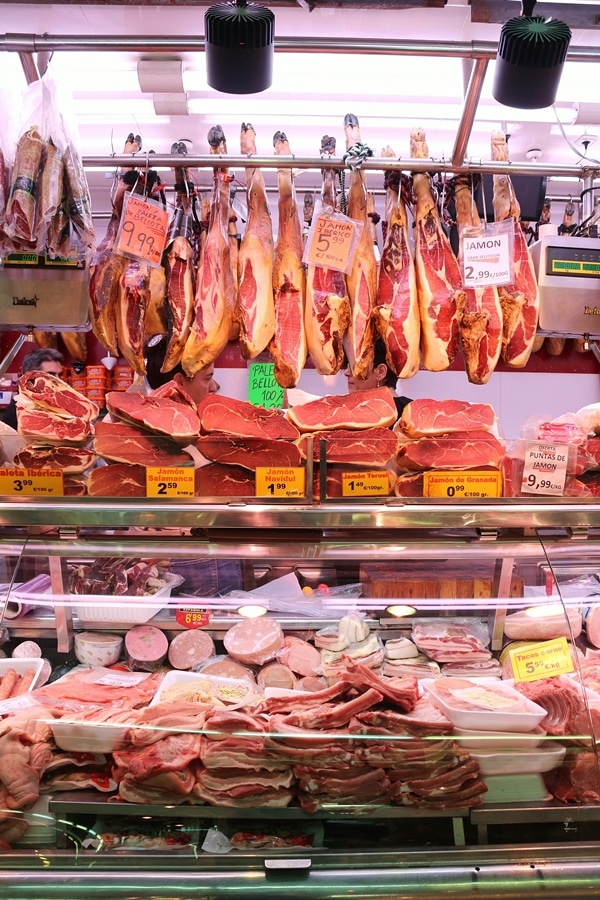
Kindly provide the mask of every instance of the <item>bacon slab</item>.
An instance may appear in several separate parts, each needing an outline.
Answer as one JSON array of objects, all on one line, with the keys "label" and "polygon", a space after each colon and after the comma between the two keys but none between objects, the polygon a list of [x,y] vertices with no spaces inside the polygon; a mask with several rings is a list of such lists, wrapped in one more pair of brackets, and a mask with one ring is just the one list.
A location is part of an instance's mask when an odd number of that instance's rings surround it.
[{"label": "bacon slab", "polygon": [[[468,380],[475,384],[486,384],[499,361],[502,344],[503,318],[497,286],[492,285],[465,287],[465,305],[460,324],[460,332],[463,355]],[[463,236],[467,236],[471,233],[479,233],[480,219],[472,197],[468,179],[458,177],[454,191],[458,227]]]},{"label": "bacon slab", "polygon": [[[229,188],[230,180],[227,169],[215,169],[213,193],[211,203],[209,226],[198,267],[196,294],[194,302],[194,319],[181,358],[181,364],[189,377],[212,363],[227,344],[233,321],[234,301],[234,285],[231,267],[228,231],[229,209]],[[225,137],[221,126],[214,126],[210,129],[208,137],[211,153],[216,154],[226,151]]]},{"label": "bacon slab", "polygon": [[[460,334],[459,326],[465,302],[465,295],[459,266],[448,239],[441,225],[430,183],[427,173],[414,173],[413,188],[416,200],[415,223],[415,257],[421,327],[422,362],[425,369],[432,371],[446,370],[453,361],[458,350]],[[429,155],[424,132],[418,128],[411,131],[411,158],[427,159]]]},{"label": "bacon slab", "polygon": [[[351,311],[350,323],[345,335],[344,344],[348,361],[354,377],[365,378],[373,360],[374,346],[374,329],[373,311],[377,296],[377,262],[369,229],[368,208],[368,200],[365,177],[360,168],[352,168],[350,176],[350,183],[348,197],[348,216],[360,222],[363,226],[350,271],[346,278]],[[344,121],[347,150],[361,140],[358,119],[351,114],[347,114]]]},{"label": "bacon slab", "polygon": [[[274,333],[275,327],[275,311],[273,293],[273,243],[272,226],[264,180],[260,168],[246,167],[248,222],[239,248],[238,267],[238,295],[235,317],[240,327],[240,349],[245,359],[253,359],[266,348]],[[255,130],[250,123],[241,123],[241,154],[256,155]]]},{"label": "bacon slab", "polygon": [[[309,355],[318,373],[322,375],[335,374],[341,370],[345,362],[343,339],[350,322],[350,302],[348,298],[345,275],[340,271],[310,264],[307,266],[306,283],[305,327]],[[322,209],[324,214],[332,214],[336,209],[335,171],[331,169],[322,169]],[[336,142],[333,137],[325,135],[321,142],[321,155],[332,155],[335,151]]]},{"label": "bacon slab", "polygon": [[[520,222],[520,207],[516,198],[509,175],[502,173],[493,175],[493,197],[494,215],[496,222],[512,218],[514,225],[514,278],[512,283],[498,288],[503,317],[502,359],[508,365],[517,369],[525,366],[533,350],[536,334],[539,312],[539,292],[532,258]],[[491,156],[493,161],[508,162],[508,147],[505,136],[500,130],[492,133]]]},{"label": "bacon slab", "polygon": [[[302,232],[293,183],[291,168],[280,168],[278,172],[278,189],[279,193],[278,212],[279,217],[278,236],[273,265],[273,286],[275,317],[274,335],[269,344],[269,348],[274,360],[274,377],[282,388],[291,388],[297,385],[307,357],[307,346],[304,321],[305,279],[302,261],[303,251]],[[283,156],[292,155],[285,133],[277,131],[273,139],[276,154]]]},{"label": "bacon slab", "polygon": [[[386,347],[386,362],[399,378],[410,378],[418,371],[420,363],[420,322],[415,267],[410,245],[406,207],[399,190],[400,173],[390,171],[386,173],[384,184],[386,188],[386,215],[387,229],[379,268],[378,297],[373,310],[378,330]],[[388,146],[382,152],[382,156],[396,156]]]}]

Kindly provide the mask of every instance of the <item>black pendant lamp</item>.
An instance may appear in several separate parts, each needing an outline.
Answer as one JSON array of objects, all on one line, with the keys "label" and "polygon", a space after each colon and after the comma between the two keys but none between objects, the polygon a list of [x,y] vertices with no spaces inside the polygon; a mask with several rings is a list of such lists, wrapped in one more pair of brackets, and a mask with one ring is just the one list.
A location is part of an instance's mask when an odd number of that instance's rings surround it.
[{"label": "black pendant lamp", "polygon": [[523,109],[535,109],[547,107],[554,103],[569,45],[571,34],[569,27],[563,22],[552,18],[536,17],[532,15],[536,0],[522,0],[522,15],[510,19],[502,28],[497,53],[494,82],[492,92],[495,99],[506,106]]},{"label": "black pendant lamp", "polygon": [[205,12],[205,52],[208,84],[217,91],[236,94],[246,94],[260,92],[268,88],[272,82],[274,42],[274,16],[270,10],[246,0],[237,0],[212,6]]}]

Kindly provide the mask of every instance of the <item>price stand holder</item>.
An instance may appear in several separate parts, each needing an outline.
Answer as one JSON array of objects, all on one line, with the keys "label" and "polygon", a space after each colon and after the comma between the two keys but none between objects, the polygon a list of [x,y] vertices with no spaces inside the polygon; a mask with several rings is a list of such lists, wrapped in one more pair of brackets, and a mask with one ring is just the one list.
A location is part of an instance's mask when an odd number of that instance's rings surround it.
[{"label": "price stand holder", "polygon": [[256,467],[256,487],[255,496],[260,497],[277,498],[304,497],[306,492],[306,470],[302,467]]},{"label": "price stand holder", "polygon": [[193,466],[159,466],[146,468],[146,497],[182,497],[195,495],[195,471]]},{"label": "price stand holder", "polygon": [[10,466],[0,468],[0,494],[8,496],[34,496],[41,497],[54,496],[64,496],[63,470],[53,469],[24,469]]}]

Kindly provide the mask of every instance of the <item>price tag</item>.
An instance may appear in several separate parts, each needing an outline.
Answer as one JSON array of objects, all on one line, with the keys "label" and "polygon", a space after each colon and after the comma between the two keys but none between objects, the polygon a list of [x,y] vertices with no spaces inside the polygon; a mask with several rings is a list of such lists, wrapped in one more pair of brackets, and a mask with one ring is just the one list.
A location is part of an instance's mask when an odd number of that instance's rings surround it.
[{"label": "price tag", "polygon": [[351,267],[355,242],[358,235],[357,230],[360,224],[349,218],[341,215],[334,217],[319,214],[314,218],[311,226],[303,259],[305,263],[346,272]]},{"label": "price tag", "polygon": [[515,681],[532,681],[563,674],[567,674],[575,670],[566,637],[552,640],[508,651],[511,660]]},{"label": "price tag", "polygon": [[132,687],[138,685],[148,677],[146,673],[131,673],[114,671],[104,675],[93,683],[119,687]]},{"label": "price tag", "polygon": [[270,408],[281,408],[283,404],[284,389],[277,382],[274,375],[274,363],[250,363],[248,381],[248,401],[254,405]]},{"label": "price tag", "polygon": [[569,446],[560,444],[548,444],[536,442],[527,442],[525,447],[524,466],[521,487],[521,492],[542,495],[563,495],[566,477]]},{"label": "price tag", "polygon": [[39,497],[46,496],[63,496],[64,494],[62,470],[46,469],[25,469],[13,467],[2,467],[0,471],[0,495],[30,495]]},{"label": "price tag", "polygon": [[178,607],[175,614],[176,622],[182,626],[189,629],[196,629],[208,625],[210,621],[210,612],[204,608],[182,607]]},{"label": "price tag", "polygon": [[116,251],[123,255],[142,261],[153,267],[159,267],[166,240],[168,225],[168,214],[159,203],[128,192],[126,199],[117,237]]},{"label": "price tag", "polygon": [[256,497],[278,497],[282,498],[291,497],[305,496],[305,469],[301,467],[256,467]]},{"label": "price tag", "polygon": [[435,470],[423,473],[423,497],[467,499],[492,498],[501,497],[503,488],[502,477],[500,471],[475,470]]},{"label": "price tag", "polygon": [[512,280],[510,254],[513,235],[505,231],[496,233],[485,231],[477,236],[462,237],[463,280],[465,287],[482,287],[487,284],[509,284]]},{"label": "price tag", "polygon": [[146,497],[179,497],[195,495],[195,471],[193,466],[160,466],[146,468]]},{"label": "price tag", "polygon": [[389,495],[390,485],[387,471],[363,471],[359,472],[342,472],[342,497],[351,497],[381,495]]}]

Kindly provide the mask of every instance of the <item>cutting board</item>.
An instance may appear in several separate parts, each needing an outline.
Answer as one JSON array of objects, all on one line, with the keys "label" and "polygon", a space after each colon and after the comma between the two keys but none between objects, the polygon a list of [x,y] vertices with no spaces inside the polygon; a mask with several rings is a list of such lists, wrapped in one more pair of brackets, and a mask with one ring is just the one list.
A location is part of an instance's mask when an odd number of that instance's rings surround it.
[{"label": "cutting board", "polygon": [[[467,566],[442,560],[433,562],[401,563],[363,563],[360,567],[360,580],[364,596],[375,599],[476,598],[489,598],[493,596],[493,564],[486,566]],[[523,597],[523,583],[521,578],[512,576],[510,597]]]}]

